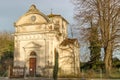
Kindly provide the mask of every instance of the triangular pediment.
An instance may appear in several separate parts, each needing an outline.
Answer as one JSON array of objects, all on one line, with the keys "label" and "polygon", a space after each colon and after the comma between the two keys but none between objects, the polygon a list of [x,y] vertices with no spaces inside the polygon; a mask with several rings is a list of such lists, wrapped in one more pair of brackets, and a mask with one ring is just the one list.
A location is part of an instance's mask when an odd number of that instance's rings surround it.
[{"label": "triangular pediment", "polygon": [[28,43],[23,47],[28,48],[38,48],[43,47],[39,44],[34,42],[30,42]]}]

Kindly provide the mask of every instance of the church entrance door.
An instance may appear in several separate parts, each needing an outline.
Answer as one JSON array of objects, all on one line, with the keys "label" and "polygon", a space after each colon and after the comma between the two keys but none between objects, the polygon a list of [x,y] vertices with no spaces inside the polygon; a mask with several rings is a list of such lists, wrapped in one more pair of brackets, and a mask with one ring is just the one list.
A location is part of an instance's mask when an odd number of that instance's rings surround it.
[{"label": "church entrance door", "polygon": [[29,72],[30,76],[35,76],[36,74],[36,53],[35,52],[31,52],[30,54],[29,63]]}]

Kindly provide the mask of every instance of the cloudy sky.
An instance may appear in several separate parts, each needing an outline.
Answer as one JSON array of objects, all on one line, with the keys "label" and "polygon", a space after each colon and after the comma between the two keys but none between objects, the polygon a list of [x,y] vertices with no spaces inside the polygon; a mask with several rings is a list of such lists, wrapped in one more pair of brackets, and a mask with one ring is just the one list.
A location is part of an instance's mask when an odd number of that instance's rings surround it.
[{"label": "cloudy sky", "polygon": [[69,21],[68,22],[72,24],[73,22],[73,10],[74,6],[71,2],[71,0],[0,0],[0,31],[14,31],[14,28],[13,23],[17,21],[19,18],[21,16],[27,11],[32,4],[35,4],[38,9],[42,12],[47,15],[50,14],[52,8],[53,10],[52,12],[56,14],[60,14],[65,18],[67,18],[65,19]]}]

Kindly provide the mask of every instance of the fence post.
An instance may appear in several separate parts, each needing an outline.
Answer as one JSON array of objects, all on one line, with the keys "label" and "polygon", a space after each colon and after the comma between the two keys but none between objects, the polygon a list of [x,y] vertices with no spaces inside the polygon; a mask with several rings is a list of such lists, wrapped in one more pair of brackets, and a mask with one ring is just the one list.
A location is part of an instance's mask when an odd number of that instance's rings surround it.
[{"label": "fence post", "polygon": [[10,78],[11,71],[10,64],[8,67],[8,78]]},{"label": "fence post", "polygon": [[100,76],[101,80],[102,80],[102,69],[100,69]]}]

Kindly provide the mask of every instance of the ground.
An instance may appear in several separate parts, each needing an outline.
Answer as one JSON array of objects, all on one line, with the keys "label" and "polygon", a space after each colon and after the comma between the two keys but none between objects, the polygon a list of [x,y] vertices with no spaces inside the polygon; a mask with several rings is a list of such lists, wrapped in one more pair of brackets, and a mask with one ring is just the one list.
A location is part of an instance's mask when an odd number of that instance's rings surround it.
[{"label": "ground", "polygon": [[[14,79],[10,79],[7,77],[0,77],[0,80],[54,80],[51,78],[38,78],[34,77],[30,78],[23,78],[25,79],[21,78]],[[120,80],[120,79],[89,79],[77,78],[60,78],[57,80]]]}]

